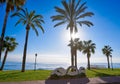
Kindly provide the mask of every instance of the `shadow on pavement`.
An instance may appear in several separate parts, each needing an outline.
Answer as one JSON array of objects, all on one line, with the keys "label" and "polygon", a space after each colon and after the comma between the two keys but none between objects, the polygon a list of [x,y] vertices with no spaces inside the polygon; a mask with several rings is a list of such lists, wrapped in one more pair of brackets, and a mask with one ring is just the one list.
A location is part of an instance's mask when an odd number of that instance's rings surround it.
[{"label": "shadow on pavement", "polygon": [[89,79],[87,78],[80,78],[78,79],[64,79],[60,80],[62,79],[58,80],[49,80],[49,79],[45,81],[45,84],[85,84],[89,82]]}]

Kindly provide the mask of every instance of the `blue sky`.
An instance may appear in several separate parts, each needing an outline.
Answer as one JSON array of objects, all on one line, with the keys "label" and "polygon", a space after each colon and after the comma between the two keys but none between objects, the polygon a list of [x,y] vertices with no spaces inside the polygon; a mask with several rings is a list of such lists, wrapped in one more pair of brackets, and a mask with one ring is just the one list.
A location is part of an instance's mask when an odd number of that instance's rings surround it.
[{"label": "blue sky", "polygon": [[[70,49],[67,45],[69,42],[69,30],[66,30],[66,29],[65,25],[64,25],[54,28],[53,27],[55,23],[50,19],[51,16],[56,14],[54,7],[55,6],[57,6],[62,7],[61,2],[61,0],[53,0],[55,1],[49,0],[37,0],[33,2],[33,0],[27,0],[27,1],[24,7],[27,8],[28,8],[29,11],[34,10],[36,11],[36,14],[40,14],[43,15],[45,23],[43,26],[45,30],[45,33],[43,34],[40,29],[38,29],[39,33],[39,37],[37,37],[35,33],[32,29],[30,30],[28,46],[27,55],[27,62],[34,62],[35,53],[39,54],[38,55],[37,61],[39,62],[46,63],[69,63],[70,65]],[[113,54],[113,62],[119,62],[120,60],[120,21],[119,17],[120,13],[120,4],[119,6],[120,1],[118,0],[84,0],[82,1],[87,1],[87,5],[88,7],[87,11],[91,11],[95,14],[92,18],[86,18],[94,23],[94,26],[89,28],[85,26],[81,27],[79,25],[78,29],[79,27],[78,37],[82,40],[92,40],[95,44],[96,42],[96,52],[95,54],[91,56],[91,62],[102,62],[106,63],[106,57],[103,55],[101,50],[104,46],[105,45],[110,45],[114,51]],[[15,51],[10,53],[9,53],[7,61],[16,61],[20,62],[22,61],[23,51],[25,39],[25,26],[21,25],[21,24],[15,27],[14,25],[18,18],[10,18],[9,16],[8,20],[6,32],[5,36],[10,36],[15,37],[17,41],[19,44]],[[0,9],[0,34],[1,34],[4,16],[5,14],[5,6],[1,6]],[[82,52],[78,52],[78,63],[87,63],[87,60],[86,55],[82,54],[80,53]]]}]

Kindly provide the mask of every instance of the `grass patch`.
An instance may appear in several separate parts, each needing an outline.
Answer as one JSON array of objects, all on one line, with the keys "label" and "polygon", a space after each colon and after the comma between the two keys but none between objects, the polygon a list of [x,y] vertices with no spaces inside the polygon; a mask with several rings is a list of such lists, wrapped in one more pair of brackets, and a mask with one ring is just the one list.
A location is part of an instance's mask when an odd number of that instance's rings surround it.
[{"label": "grass patch", "polygon": [[[37,71],[30,70],[25,71],[27,72],[13,71],[0,71],[0,82],[5,82],[20,81],[28,81],[41,80],[45,80],[50,76],[51,70],[35,70]],[[116,69],[112,70],[108,69],[93,69],[89,70],[86,70],[86,76],[90,78],[93,77],[98,77],[113,76],[120,76],[120,69]]]},{"label": "grass patch", "polygon": [[107,69],[90,69],[92,70],[87,70],[87,75],[86,73],[87,77],[91,78],[92,77],[99,77],[112,76],[120,76],[120,69],[113,69],[115,70]]},{"label": "grass patch", "polygon": [[8,81],[6,82],[11,81],[9,82],[14,81],[26,81],[39,80],[43,80],[47,79],[51,72],[50,70],[35,70],[37,71],[29,70],[25,71],[27,72],[13,71],[0,71],[0,82],[4,82]]}]

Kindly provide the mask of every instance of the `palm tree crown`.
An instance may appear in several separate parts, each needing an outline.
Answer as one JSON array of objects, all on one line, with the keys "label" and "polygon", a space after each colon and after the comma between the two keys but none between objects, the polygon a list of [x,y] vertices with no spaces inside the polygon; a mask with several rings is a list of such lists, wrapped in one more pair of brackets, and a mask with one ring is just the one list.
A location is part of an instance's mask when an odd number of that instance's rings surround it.
[{"label": "palm tree crown", "polygon": [[32,28],[36,33],[37,37],[38,36],[38,32],[36,28],[36,26],[41,29],[44,34],[44,30],[42,26],[40,25],[43,23],[44,23],[42,15],[37,15],[36,16],[35,11],[31,11],[30,14],[27,9],[28,8],[24,9],[20,9],[22,10],[15,13],[10,17],[12,17],[16,16],[20,18],[19,19],[16,23],[15,26],[19,24],[19,23],[23,23],[21,24],[26,25],[26,29],[28,29],[29,30],[31,26]]},{"label": "palm tree crown", "polygon": [[96,46],[94,42],[93,44],[91,40],[87,41],[83,41],[83,47],[84,45],[83,49],[83,53],[86,54],[88,54],[90,57],[92,52],[94,55],[95,51]]},{"label": "palm tree crown", "polygon": [[2,64],[0,68],[0,70],[3,70],[5,62],[6,62],[6,60],[8,52],[11,52],[15,50],[15,49],[18,44],[15,40],[17,39],[10,37],[6,36],[8,37],[5,37],[3,49],[5,50],[5,54],[3,59]]},{"label": "palm tree crown", "polygon": [[113,51],[109,45],[105,46],[104,47],[102,50],[103,54],[107,55],[105,56],[110,56],[112,54],[112,50]]},{"label": "palm tree crown", "polygon": [[75,0],[69,0],[68,4],[65,0],[62,0],[62,5],[65,7],[63,9],[58,7],[55,7],[55,9],[58,14],[59,15],[52,16],[51,19],[52,17],[52,21],[60,21],[55,25],[54,26],[54,27],[67,23],[67,29],[70,28],[70,32],[72,33],[73,32],[77,32],[78,31],[77,26],[78,23],[81,27],[83,24],[84,24],[90,27],[91,26],[93,26],[92,22],[86,20],[82,21],[81,19],[86,17],[90,17],[94,15],[92,12],[85,12],[87,8],[88,7],[84,5],[86,5],[86,2],[85,2],[81,4],[80,5],[81,1],[82,0],[78,0],[78,2],[75,2]]},{"label": "palm tree crown", "polygon": [[24,4],[26,0],[0,0],[0,4],[2,4],[6,3],[6,12],[12,11],[16,9],[16,8],[19,9],[20,9],[20,7]]},{"label": "palm tree crown", "polygon": [[9,36],[5,37],[5,46],[4,47],[8,48],[8,51],[11,52],[15,49],[18,44],[19,43],[15,42],[16,39],[11,37],[7,37]]}]

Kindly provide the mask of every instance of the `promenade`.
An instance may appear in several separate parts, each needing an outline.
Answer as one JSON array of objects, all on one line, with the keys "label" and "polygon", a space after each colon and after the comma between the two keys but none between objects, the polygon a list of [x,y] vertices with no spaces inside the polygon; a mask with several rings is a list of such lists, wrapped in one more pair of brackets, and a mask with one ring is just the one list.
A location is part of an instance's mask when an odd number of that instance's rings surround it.
[{"label": "promenade", "polygon": [[39,80],[35,81],[30,81],[16,82],[0,82],[0,84],[120,84],[120,76],[114,76],[112,77],[102,77],[90,78],[86,78],[74,79],[70,79],[56,80],[41,80],[43,81]]}]

